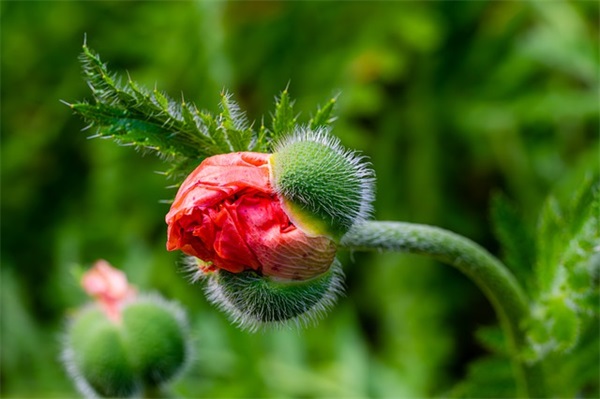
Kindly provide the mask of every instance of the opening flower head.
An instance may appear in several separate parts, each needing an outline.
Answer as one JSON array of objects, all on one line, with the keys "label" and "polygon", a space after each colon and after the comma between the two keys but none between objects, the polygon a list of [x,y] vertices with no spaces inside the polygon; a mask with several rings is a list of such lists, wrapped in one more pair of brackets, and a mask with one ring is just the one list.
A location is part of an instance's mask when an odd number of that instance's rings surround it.
[{"label": "opening flower head", "polygon": [[240,152],[214,156],[205,160],[182,184],[166,219],[169,226],[167,246],[169,250],[179,249],[188,254],[203,260],[199,267],[206,273],[220,269],[235,273],[251,270],[258,272],[265,276],[289,280],[306,280],[323,273],[329,268],[335,256],[335,243],[324,236],[308,236],[291,222],[269,180],[269,154]]},{"label": "opening flower head", "polygon": [[341,148],[338,141],[323,131],[300,129],[290,139],[282,141],[274,154],[239,152],[208,157],[187,177],[180,187],[166,219],[168,226],[167,250],[180,250],[198,260],[193,263],[198,275],[210,278],[208,286],[209,298],[227,311],[236,322],[251,329],[263,324],[296,319],[306,322],[332,305],[341,289],[341,268],[335,260],[337,241],[352,225],[364,219],[369,211],[372,198],[372,174],[360,157]]}]

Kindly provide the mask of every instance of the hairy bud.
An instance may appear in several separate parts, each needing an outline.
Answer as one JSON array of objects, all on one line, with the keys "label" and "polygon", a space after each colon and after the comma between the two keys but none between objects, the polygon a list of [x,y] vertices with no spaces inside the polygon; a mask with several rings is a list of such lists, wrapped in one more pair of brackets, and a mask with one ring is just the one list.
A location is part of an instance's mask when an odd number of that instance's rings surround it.
[{"label": "hairy bud", "polygon": [[[156,295],[134,295],[123,273],[104,263],[97,263],[92,270],[85,274],[82,283],[85,289],[96,298],[95,302],[78,310],[71,318],[64,343],[63,360],[68,373],[81,393],[87,397],[129,397],[138,395],[144,388],[161,386],[172,379],[182,370],[189,359],[189,333],[184,313],[179,306]],[[115,293],[123,293],[120,301]]]},{"label": "hairy bud", "polygon": [[338,297],[343,291],[343,272],[339,263],[336,259],[332,265],[325,273],[307,280],[299,281],[283,280],[261,275],[251,270],[239,273],[233,273],[223,270],[204,275],[196,275],[207,279],[206,293],[209,300],[226,313],[234,323],[244,329],[255,331],[267,325],[282,325],[290,321],[300,326],[304,326],[319,318],[334,305]]},{"label": "hairy bud", "polygon": [[304,230],[316,235],[325,235],[337,241],[354,225],[364,221],[372,211],[374,180],[374,173],[359,155],[342,147],[338,139],[332,136],[325,130],[312,131],[307,129],[299,128],[289,137],[278,144],[271,159],[273,186],[283,200],[284,208],[295,224]]},{"label": "hairy bud", "polygon": [[193,257],[190,264],[196,278],[208,277],[208,297],[240,325],[253,330],[264,324],[278,324],[290,320],[304,324],[330,307],[341,290],[342,271],[335,257],[338,240],[354,225],[365,219],[371,210],[373,173],[356,153],[342,149],[338,141],[323,130],[315,132],[300,129],[290,138],[281,142],[274,154],[241,152],[218,155],[206,159],[183,182],[166,217],[168,228],[167,250],[180,250]]}]

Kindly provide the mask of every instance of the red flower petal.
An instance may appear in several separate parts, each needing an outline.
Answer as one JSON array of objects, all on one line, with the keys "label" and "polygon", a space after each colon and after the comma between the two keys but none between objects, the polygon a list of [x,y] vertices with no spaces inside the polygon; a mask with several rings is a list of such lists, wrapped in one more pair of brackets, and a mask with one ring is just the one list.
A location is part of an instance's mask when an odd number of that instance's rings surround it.
[{"label": "red flower petal", "polygon": [[250,269],[256,270],[268,275],[291,279],[305,279],[326,271],[331,264],[335,255],[335,245],[326,237],[308,237],[291,223],[270,183],[269,154],[239,152],[214,156],[205,160],[186,179],[181,186],[166,218],[168,229],[167,250],[181,250],[185,253],[201,259],[209,265],[202,268],[206,271],[224,269],[235,273]]}]

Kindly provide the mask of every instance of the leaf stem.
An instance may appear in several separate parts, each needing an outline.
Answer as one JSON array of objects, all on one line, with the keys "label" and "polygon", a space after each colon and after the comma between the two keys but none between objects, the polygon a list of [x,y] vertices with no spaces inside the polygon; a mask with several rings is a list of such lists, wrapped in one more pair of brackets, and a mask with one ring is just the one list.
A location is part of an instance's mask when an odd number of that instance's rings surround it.
[{"label": "leaf stem", "polygon": [[539,398],[546,396],[543,375],[540,364],[527,364],[521,354],[526,344],[525,336],[521,324],[529,314],[528,298],[516,279],[500,261],[479,245],[462,236],[437,227],[400,222],[371,221],[354,228],[342,238],[341,246],[353,250],[384,250],[404,252],[425,255],[455,267],[472,279],[484,293],[496,311],[508,340],[515,372],[519,397]]}]

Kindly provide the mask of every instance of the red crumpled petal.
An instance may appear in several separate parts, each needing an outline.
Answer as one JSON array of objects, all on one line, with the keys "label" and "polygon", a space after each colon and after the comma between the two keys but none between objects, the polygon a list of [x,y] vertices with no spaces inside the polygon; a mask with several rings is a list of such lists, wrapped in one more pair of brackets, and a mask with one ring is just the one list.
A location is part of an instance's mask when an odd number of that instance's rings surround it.
[{"label": "red crumpled petal", "polygon": [[291,223],[270,183],[268,160],[269,154],[240,152],[214,156],[206,159],[183,182],[166,217],[168,227],[167,250],[180,250],[204,261],[208,265],[201,267],[206,271],[224,269],[235,273],[250,269],[261,271],[263,274],[292,279],[304,279],[326,271],[333,261],[335,254],[335,244],[325,237],[308,237]]},{"label": "red crumpled petal", "polygon": [[274,191],[270,185],[268,164],[269,154],[241,152],[227,154],[217,155],[206,159],[187,177],[180,187],[169,212],[166,217],[166,222],[182,209],[191,209],[196,206],[210,207],[246,188],[253,188],[271,195]]}]

